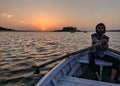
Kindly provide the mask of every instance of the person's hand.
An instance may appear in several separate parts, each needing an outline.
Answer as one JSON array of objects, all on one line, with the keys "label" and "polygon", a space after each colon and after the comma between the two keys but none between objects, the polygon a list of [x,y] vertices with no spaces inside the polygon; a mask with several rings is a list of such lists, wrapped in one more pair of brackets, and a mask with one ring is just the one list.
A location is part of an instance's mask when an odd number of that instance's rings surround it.
[{"label": "person's hand", "polygon": [[101,45],[101,47],[103,50],[107,50],[108,49],[108,45],[104,39],[100,40],[99,41]]},{"label": "person's hand", "polygon": [[99,41],[101,45],[105,45],[106,43],[107,42],[103,39],[99,40]]}]

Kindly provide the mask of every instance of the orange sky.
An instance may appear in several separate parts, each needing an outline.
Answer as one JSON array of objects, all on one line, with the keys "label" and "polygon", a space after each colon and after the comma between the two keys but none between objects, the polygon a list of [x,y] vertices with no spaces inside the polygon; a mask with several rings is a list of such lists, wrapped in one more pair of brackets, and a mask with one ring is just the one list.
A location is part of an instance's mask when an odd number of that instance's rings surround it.
[{"label": "orange sky", "polygon": [[61,29],[66,26],[71,26],[76,27],[79,29],[85,29],[90,30],[94,29],[95,25],[100,22],[104,22],[108,29],[120,29],[120,24],[119,26],[120,18],[120,0],[18,0],[0,0],[0,26],[17,29],[26,30],[44,30]]}]

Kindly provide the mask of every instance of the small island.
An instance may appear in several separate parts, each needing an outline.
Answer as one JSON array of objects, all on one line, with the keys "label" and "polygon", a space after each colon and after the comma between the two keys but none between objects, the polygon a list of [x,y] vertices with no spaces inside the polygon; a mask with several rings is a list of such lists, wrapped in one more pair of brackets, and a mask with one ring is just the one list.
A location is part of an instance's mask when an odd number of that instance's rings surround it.
[{"label": "small island", "polygon": [[70,33],[79,32],[85,32],[86,33],[88,31],[77,30],[77,28],[75,27],[71,27],[67,26],[69,27],[63,27],[63,29],[61,30],[55,30],[52,32],[72,32]]}]

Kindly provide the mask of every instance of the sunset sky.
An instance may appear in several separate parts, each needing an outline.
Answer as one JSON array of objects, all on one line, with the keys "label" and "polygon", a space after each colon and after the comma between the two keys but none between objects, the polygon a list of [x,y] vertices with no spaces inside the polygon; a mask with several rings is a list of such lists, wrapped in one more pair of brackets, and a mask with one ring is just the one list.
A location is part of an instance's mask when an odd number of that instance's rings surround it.
[{"label": "sunset sky", "polygon": [[94,30],[96,24],[102,22],[106,25],[107,29],[120,29],[120,0],[0,0],[0,26],[8,28],[10,28],[22,30],[46,30],[61,29],[66,26],[71,26],[79,28],[77,29],[88,30]]}]

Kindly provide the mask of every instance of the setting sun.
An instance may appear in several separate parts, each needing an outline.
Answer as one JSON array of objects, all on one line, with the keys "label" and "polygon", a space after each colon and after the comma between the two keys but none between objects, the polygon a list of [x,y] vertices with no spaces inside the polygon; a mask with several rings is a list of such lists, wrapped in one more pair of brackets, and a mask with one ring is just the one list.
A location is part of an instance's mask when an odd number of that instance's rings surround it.
[{"label": "setting sun", "polygon": [[45,31],[47,29],[43,28],[42,27],[42,31]]},{"label": "setting sun", "polygon": [[[58,26],[60,25],[57,25],[61,23],[61,18],[60,20],[58,16],[51,15],[53,14],[45,15],[49,13],[44,13],[46,14],[33,14],[31,18],[30,19],[32,25],[40,30],[45,31],[52,30],[50,29]],[[58,19],[58,20],[57,21],[57,19]]]},{"label": "setting sun", "polygon": [[52,23],[51,20],[44,20],[40,19],[42,20],[36,19],[34,19],[34,22],[32,22],[33,25],[41,30],[44,30],[42,31],[47,30],[48,30],[51,25],[53,25],[53,21]]}]

